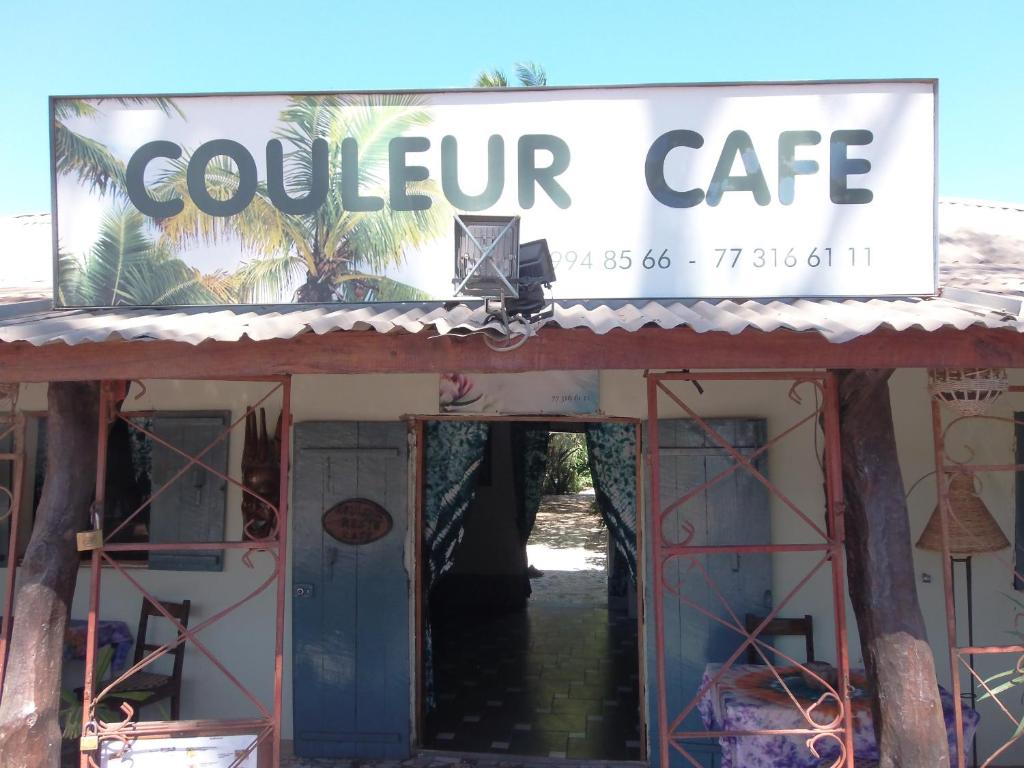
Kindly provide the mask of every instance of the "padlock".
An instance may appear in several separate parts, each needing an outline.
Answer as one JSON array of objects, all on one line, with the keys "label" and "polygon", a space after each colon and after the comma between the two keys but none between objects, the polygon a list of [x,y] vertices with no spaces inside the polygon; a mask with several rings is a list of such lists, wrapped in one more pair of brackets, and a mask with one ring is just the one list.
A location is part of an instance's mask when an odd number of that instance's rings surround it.
[{"label": "padlock", "polygon": [[96,550],[102,547],[103,541],[103,534],[102,530],[96,529],[83,531],[77,533],[77,550],[80,552]]},{"label": "padlock", "polygon": [[80,752],[95,752],[99,747],[98,735],[95,722],[91,722],[86,725],[80,738]]}]

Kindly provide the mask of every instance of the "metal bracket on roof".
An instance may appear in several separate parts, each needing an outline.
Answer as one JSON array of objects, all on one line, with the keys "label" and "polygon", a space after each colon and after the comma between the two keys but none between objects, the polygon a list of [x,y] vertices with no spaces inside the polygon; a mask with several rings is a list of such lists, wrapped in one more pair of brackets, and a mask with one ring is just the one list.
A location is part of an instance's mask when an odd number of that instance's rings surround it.
[{"label": "metal bracket on roof", "polygon": [[941,297],[955,301],[971,304],[1007,313],[1019,318],[1024,308],[1024,299],[953,287],[946,287],[941,290]]}]

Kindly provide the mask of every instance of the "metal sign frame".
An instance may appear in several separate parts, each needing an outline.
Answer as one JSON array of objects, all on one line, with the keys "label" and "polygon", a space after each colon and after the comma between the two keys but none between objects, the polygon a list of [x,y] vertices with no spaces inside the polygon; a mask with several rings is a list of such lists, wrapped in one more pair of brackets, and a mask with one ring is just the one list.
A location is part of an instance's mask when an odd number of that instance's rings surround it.
[{"label": "metal sign frame", "polygon": [[[516,87],[516,93],[569,94],[608,91],[628,93],[639,90],[683,88],[704,90],[773,87],[887,86],[922,85],[930,87],[933,95],[934,107],[931,123],[931,139],[935,149],[931,162],[931,286],[926,290],[914,291],[913,295],[932,296],[938,293],[938,119],[939,91],[937,78],[914,78],[767,80],[642,83],[607,85]],[[475,96],[508,93],[508,88],[436,88],[432,89],[409,89],[290,91],[237,91],[188,93],[177,91],[158,93],[59,94],[49,96],[50,140],[51,212],[53,252],[58,254],[58,181],[60,177],[56,163],[54,123],[59,102],[71,99],[118,101],[130,101],[144,99],[226,98],[291,96],[302,97],[332,95],[355,98],[369,96],[405,96],[420,97],[471,94]],[[620,299],[635,301],[683,299],[722,299],[735,298],[730,292],[717,292],[689,295],[652,295]],[[796,294],[784,291],[767,293],[757,297],[768,299],[793,298]],[[58,259],[53,260],[53,286],[60,285]],[[853,294],[828,292],[826,298],[859,298]],[[902,296],[907,292],[893,290],[877,296]],[[444,303],[452,297],[440,297],[428,303],[439,305]],[[602,300],[600,296],[575,296],[579,300]],[[64,306],[54,293],[56,307],[72,309],[74,305]],[[242,303],[225,305],[214,304],[197,306],[248,306]],[[294,302],[295,307],[315,305],[307,302]],[[341,306],[360,302],[337,302]],[[801,293],[800,298],[816,298]]]},{"label": "metal sign frame", "polygon": [[[82,734],[96,734],[98,744],[113,742],[126,745],[139,738],[258,734],[247,749],[240,753],[234,765],[240,765],[254,752],[269,750],[271,766],[280,766],[288,516],[291,416],[291,376],[270,376],[243,381],[268,383],[268,390],[258,401],[251,405],[200,452],[192,456],[131,420],[142,413],[120,410],[130,382],[108,381],[101,382],[96,493],[94,516],[98,530],[102,530],[109,425],[119,419],[186,460],[185,465],[164,485],[156,489],[117,529],[122,528],[192,468],[200,468],[265,504],[277,518],[270,537],[237,541],[162,543],[114,543],[109,540],[117,531],[105,535],[99,547],[91,551],[89,608],[83,695]],[[166,721],[134,721],[131,705],[121,705],[126,718],[120,723],[104,723],[97,718],[97,703],[128,678],[186,642],[208,659],[257,710],[258,716],[240,720]],[[244,551],[243,562],[249,566],[255,553],[266,553],[275,562],[271,573],[240,599],[216,612],[195,626],[186,627],[173,617],[124,565],[113,556],[116,552],[203,551],[229,549]],[[175,627],[175,637],[108,682],[94,685],[101,597],[101,576],[104,569],[117,573],[129,583]],[[268,707],[221,662],[197,635],[271,587],[276,589],[275,648],[273,662],[273,700]],[[246,422],[246,417],[274,396],[280,399],[281,409],[279,502],[265,498],[229,473],[222,473],[204,461],[204,455]],[[97,750],[81,751],[81,768],[97,768]]]}]

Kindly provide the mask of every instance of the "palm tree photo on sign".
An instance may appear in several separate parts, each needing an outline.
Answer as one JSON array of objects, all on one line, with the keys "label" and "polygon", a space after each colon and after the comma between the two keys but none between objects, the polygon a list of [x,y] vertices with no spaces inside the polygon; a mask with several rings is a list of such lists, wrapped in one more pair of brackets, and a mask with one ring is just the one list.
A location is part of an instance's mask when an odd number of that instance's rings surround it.
[{"label": "palm tree photo on sign", "polygon": [[[76,256],[60,250],[58,266],[57,304],[64,306],[88,306],[209,304],[232,303],[236,300],[234,285],[225,273],[204,274],[175,256],[166,245],[158,243],[147,233],[144,217],[125,203],[125,164],[101,142],[73,129],[70,123],[102,117],[102,100],[62,99],[54,102],[53,119],[54,164],[57,175],[72,177],[102,197],[110,197],[116,202],[103,218],[96,242],[88,253]],[[155,107],[166,116],[185,116],[171,99],[156,97],[111,98],[118,106]]]},{"label": "palm tree photo on sign", "polygon": [[174,256],[167,244],[155,240],[146,233],[144,217],[132,208],[125,206],[109,212],[102,221],[99,238],[90,253],[81,259],[65,254],[60,255],[59,303],[66,306],[135,306],[228,304],[236,301],[233,280],[223,272],[206,275]]},{"label": "palm tree photo on sign", "polygon": [[[102,98],[94,102],[79,98],[55,100],[53,108],[53,157],[57,174],[76,177],[78,181],[103,195],[109,191],[123,195],[125,165],[102,143],[72,129],[68,123],[78,119],[94,119],[102,116]],[[110,100],[121,107],[156,106],[166,117],[176,113],[180,118],[185,116],[172,99],[161,97],[123,97]]]},{"label": "palm tree photo on sign", "polygon": [[[404,264],[406,251],[437,238],[451,214],[433,180],[409,182],[407,193],[430,196],[433,204],[425,210],[395,210],[389,206],[370,211],[348,210],[342,203],[344,173],[352,172],[343,165],[343,139],[354,138],[358,147],[358,194],[387,198],[389,142],[409,130],[429,123],[432,119],[419,97],[404,95],[353,97],[328,95],[291,97],[274,134],[283,144],[283,183],[286,193],[296,201],[317,187],[314,140],[326,139],[328,150],[325,200],[310,213],[285,214],[272,201],[266,181],[258,182],[252,202],[239,214],[218,218],[204,213],[189,199],[187,170],[191,152],[169,163],[151,188],[154,199],[184,199],[184,210],[173,217],[156,221],[162,241],[178,252],[197,242],[209,245],[235,239],[252,256],[231,275],[239,301],[251,303],[291,301],[305,303],[429,300],[427,293],[384,276],[385,270]],[[206,165],[205,184],[212,198],[229,200],[239,187],[239,174],[232,160],[219,156]]]}]

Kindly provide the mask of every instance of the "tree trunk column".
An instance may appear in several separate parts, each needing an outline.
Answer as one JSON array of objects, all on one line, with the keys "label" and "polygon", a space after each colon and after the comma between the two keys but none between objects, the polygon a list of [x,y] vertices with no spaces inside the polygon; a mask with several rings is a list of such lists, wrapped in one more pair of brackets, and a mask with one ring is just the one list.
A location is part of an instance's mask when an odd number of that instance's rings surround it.
[{"label": "tree trunk column", "polygon": [[[61,738],[59,715],[64,640],[79,564],[75,533],[86,528],[94,495],[97,455],[99,389],[97,383],[67,382],[50,384],[48,395],[47,444],[47,470],[28,548],[23,560],[15,602],[9,660],[0,711],[0,765],[4,768],[40,768],[60,765]],[[16,552],[9,553],[10,568],[17,562]]]},{"label": "tree trunk column", "polygon": [[888,384],[892,369],[838,372],[843,482],[846,505],[845,525],[849,591],[856,616],[868,681],[877,694],[872,701],[875,731],[881,755],[879,768],[948,768],[950,761],[946,732],[931,649],[927,641],[923,618],[917,596],[908,512],[896,446]]}]

